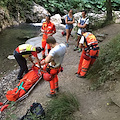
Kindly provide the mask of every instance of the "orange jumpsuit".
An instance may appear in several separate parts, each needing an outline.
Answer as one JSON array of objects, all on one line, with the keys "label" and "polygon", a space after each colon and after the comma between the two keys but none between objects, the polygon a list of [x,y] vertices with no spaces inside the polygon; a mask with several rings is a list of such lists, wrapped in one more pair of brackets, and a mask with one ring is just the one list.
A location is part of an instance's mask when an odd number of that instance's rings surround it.
[{"label": "orange jumpsuit", "polygon": [[99,52],[98,41],[97,41],[95,36],[92,34],[88,32],[87,32],[82,35],[85,37],[85,41],[84,41],[86,45],[85,46],[85,47],[82,52],[78,68],[77,74],[79,74],[81,76],[85,76],[86,73],[89,67],[89,65],[93,65],[94,61],[95,63],[96,57],[98,57]]},{"label": "orange jumpsuit", "polygon": [[[42,43],[42,48],[44,48],[43,52],[42,50],[42,55],[46,55],[45,54],[46,40],[48,37],[47,35],[53,33],[51,32],[56,31],[55,25],[51,22],[47,23],[48,22],[44,22],[41,29],[45,31],[43,34]],[[48,54],[51,48],[49,44],[47,44]]]},{"label": "orange jumpsuit", "polygon": [[[55,89],[58,88],[58,74],[61,70],[62,69],[61,66],[57,68],[53,68],[49,70],[51,71],[49,72],[52,76],[53,74],[53,78],[50,82],[49,80],[50,86],[50,94],[55,94]],[[50,65],[46,64],[43,69],[44,70],[46,71],[47,66],[48,66]]]}]

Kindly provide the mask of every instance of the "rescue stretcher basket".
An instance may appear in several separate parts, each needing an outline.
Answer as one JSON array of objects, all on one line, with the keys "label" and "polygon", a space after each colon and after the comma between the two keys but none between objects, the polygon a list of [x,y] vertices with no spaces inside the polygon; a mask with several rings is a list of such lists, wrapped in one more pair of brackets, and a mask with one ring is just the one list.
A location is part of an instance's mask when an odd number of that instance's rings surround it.
[{"label": "rescue stretcher basket", "polygon": [[[30,81],[29,78],[30,77],[29,74],[31,74],[33,71],[35,75],[36,74],[35,78],[36,77],[38,77],[33,79],[36,79],[35,84],[34,82],[28,90],[25,91],[27,92],[24,92],[22,96],[15,100],[8,100],[8,99],[3,102],[0,102],[0,112],[2,112],[6,109],[7,109],[10,104],[9,103],[13,101],[15,102],[11,105],[13,106],[17,103],[28,97],[30,93],[40,81],[42,78],[43,71],[39,68],[36,66],[32,66],[32,67],[27,74],[25,74],[18,84],[17,87],[13,89],[14,91],[14,89],[17,90],[16,92],[18,92],[20,90],[21,90],[18,86],[19,85],[21,85],[21,82],[23,86],[25,85],[22,83],[23,81],[27,81],[28,82],[29,85],[30,83],[28,81]],[[17,88],[19,89],[16,89]]]}]

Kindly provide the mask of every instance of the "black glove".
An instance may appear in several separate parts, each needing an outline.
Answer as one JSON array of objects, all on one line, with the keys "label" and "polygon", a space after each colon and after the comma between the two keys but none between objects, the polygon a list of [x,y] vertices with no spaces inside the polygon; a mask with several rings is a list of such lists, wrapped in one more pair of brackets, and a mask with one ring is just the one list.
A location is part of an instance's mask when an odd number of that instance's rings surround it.
[{"label": "black glove", "polygon": [[44,48],[38,47],[36,47],[36,51],[39,53],[44,50]]}]

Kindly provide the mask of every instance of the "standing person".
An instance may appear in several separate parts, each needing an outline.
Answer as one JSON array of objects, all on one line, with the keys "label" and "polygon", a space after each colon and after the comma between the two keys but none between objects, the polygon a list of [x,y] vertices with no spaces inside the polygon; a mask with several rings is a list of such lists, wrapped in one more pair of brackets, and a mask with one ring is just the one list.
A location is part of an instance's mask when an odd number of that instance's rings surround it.
[{"label": "standing person", "polygon": [[80,40],[79,44],[80,48],[83,48],[79,64],[77,73],[77,77],[82,78],[84,78],[88,69],[91,64],[92,66],[98,56],[99,52],[98,42],[96,38],[92,33],[88,32],[87,32],[84,30],[82,30],[82,35],[83,35]]},{"label": "standing person", "polygon": [[43,50],[39,47],[33,47],[32,45],[28,44],[21,44],[23,45],[19,45],[14,51],[14,56],[16,60],[20,67],[20,69],[19,73],[17,77],[17,79],[20,79],[18,80],[22,79],[22,76],[24,72],[27,73],[28,71],[27,62],[25,58],[29,58],[30,61],[34,64],[33,60],[32,60],[31,56],[34,56],[40,68],[40,63],[38,58],[37,53],[39,53]]},{"label": "standing person", "polygon": [[82,16],[78,21],[78,30],[77,34],[78,36],[77,40],[77,44],[74,49],[74,51],[78,50],[78,54],[79,53],[83,50],[77,46],[79,46],[79,42],[82,35],[81,32],[82,29],[86,30],[88,29],[86,29],[89,23],[89,19],[90,18],[86,17],[86,13],[87,13],[84,9],[82,12]]},{"label": "standing person", "polygon": [[[46,96],[50,98],[56,96],[55,91],[58,91],[59,90],[58,83],[58,78],[57,74],[61,71],[61,64],[63,60],[64,56],[66,52],[66,47],[63,43],[59,44],[57,43],[54,37],[50,36],[49,38],[48,36],[47,42],[52,48],[48,55],[45,59],[44,61],[41,61],[41,65],[46,64],[48,64],[49,68],[48,66],[49,69],[47,69],[47,72],[53,76],[51,77],[53,77],[51,81],[49,81],[50,85],[50,93],[46,95]],[[44,78],[48,77],[44,75],[46,74],[44,72],[43,77],[46,81],[46,79]]]},{"label": "standing person", "polygon": [[71,34],[71,32],[73,28],[73,24],[75,21],[73,14],[72,8],[71,10],[69,10],[68,16],[67,14],[65,19],[66,25],[66,46],[69,47],[68,40]]},{"label": "standing person", "polygon": [[[46,43],[46,39],[50,36],[51,36],[56,33],[56,29],[54,24],[50,21],[50,15],[46,15],[46,22],[43,22],[42,29],[41,27],[41,32],[43,32],[42,45],[43,50],[44,49],[42,52],[42,57],[45,58],[45,51]],[[51,48],[49,45],[50,44],[47,44],[48,54],[50,52]]]}]

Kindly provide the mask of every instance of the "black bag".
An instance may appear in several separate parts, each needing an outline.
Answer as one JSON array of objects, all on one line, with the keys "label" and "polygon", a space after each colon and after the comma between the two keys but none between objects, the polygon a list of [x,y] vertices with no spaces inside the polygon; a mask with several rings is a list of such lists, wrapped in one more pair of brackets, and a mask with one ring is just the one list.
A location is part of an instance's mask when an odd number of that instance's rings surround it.
[{"label": "black bag", "polygon": [[45,117],[45,112],[41,104],[39,103],[34,103],[29,107],[31,108],[27,110],[27,113],[19,120],[43,120]]}]

